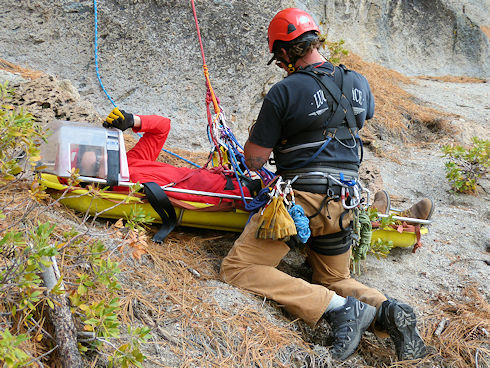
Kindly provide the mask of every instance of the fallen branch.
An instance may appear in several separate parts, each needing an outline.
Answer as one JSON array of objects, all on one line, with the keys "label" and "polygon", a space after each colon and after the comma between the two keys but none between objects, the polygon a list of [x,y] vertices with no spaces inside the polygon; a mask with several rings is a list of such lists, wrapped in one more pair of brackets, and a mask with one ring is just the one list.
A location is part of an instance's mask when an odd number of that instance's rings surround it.
[{"label": "fallen branch", "polygon": [[443,318],[439,324],[437,328],[434,333],[434,335],[439,337],[440,335],[443,331],[445,327],[447,322],[448,322],[448,318]]},{"label": "fallen branch", "polygon": [[46,256],[46,260],[52,261],[52,266],[46,267],[41,264],[43,282],[48,291],[48,294],[54,304],[53,308],[49,308],[48,313],[55,330],[55,339],[59,349],[60,356],[63,357],[62,362],[63,367],[78,368],[83,368],[81,356],[78,349],[77,340],[77,331],[75,327],[67,298],[65,294],[57,295],[49,292],[57,285],[58,279],[56,276],[56,261],[54,257],[49,260]]}]

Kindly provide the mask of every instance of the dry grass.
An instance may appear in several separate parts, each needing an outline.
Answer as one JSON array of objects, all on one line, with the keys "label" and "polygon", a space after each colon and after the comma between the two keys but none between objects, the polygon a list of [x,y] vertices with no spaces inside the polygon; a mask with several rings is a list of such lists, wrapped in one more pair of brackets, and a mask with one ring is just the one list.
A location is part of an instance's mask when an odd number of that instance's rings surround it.
[{"label": "dry grass", "polygon": [[417,78],[419,79],[426,80],[431,80],[443,82],[458,83],[486,83],[485,79],[476,78],[463,76],[421,76]]},{"label": "dry grass", "polygon": [[30,79],[36,79],[44,75],[44,73],[39,71],[34,70],[27,68],[25,68],[10,62],[0,58],[0,69],[3,70],[13,73],[20,74],[23,78]]},{"label": "dry grass", "polygon": [[361,354],[365,357],[370,366],[392,368],[415,368],[442,367],[465,368],[471,367],[478,368],[486,368],[490,366],[490,305],[478,291],[475,287],[467,287],[463,293],[463,300],[456,302],[448,296],[441,296],[430,304],[419,322],[419,329],[428,349],[428,354],[425,358],[414,361],[405,361],[397,362],[392,349],[386,345],[391,344],[389,340],[381,340],[373,336],[361,342]]},{"label": "dry grass", "polygon": [[270,321],[265,313],[255,306],[237,303],[234,309],[223,309],[212,296],[215,290],[215,286],[207,286],[206,281],[218,279],[217,268],[219,261],[206,250],[208,242],[216,242],[217,238],[192,237],[186,234],[172,234],[163,245],[147,243],[147,254],[138,265],[125,264],[124,270],[131,273],[131,280],[124,282],[123,301],[125,312],[122,317],[126,323],[133,323],[138,319],[153,327],[155,332],[163,339],[172,352],[184,362],[183,366],[216,367],[247,367],[256,364],[263,367],[284,366],[298,354],[305,356],[313,354],[299,335],[290,328],[277,326]]},{"label": "dry grass", "polygon": [[445,362],[450,362],[452,367],[462,368],[467,367],[490,367],[490,305],[475,287],[468,287],[463,291],[464,301],[460,302],[451,301],[448,297],[441,297],[430,316],[424,319],[422,332],[426,342],[437,350],[437,354],[441,356]]},{"label": "dry grass", "polygon": [[383,126],[391,131],[399,131],[407,127],[407,122],[413,120],[417,120],[424,123],[428,123],[447,115],[440,111],[417,104],[414,100],[413,96],[400,87],[400,84],[407,84],[414,83],[413,79],[405,76],[395,71],[383,67],[377,64],[364,61],[358,56],[351,53],[342,60],[346,66],[361,73],[368,79],[374,95],[376,106],[375,119]]}]

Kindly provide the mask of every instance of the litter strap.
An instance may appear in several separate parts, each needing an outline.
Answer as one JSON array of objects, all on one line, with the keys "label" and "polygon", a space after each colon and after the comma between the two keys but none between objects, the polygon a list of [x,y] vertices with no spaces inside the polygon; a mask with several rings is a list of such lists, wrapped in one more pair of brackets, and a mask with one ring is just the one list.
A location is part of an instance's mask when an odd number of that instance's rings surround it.
[{"label": "litter strap", "polygon": [[154,182],[148,182],[143,184],[148,201],[161,218],[162,224],[158,232],[154,236],[152,240],[160,244],[175,227],[177,223],[177,219],[174,207],[172,205],[169,199],[162,188]]},{"label": "litter strap", "polygon": [[119,143],[117,134],[113,137],[112,132],[108,132],[106,148],[107,148],[107,176],[106,180],[108,186],[116,186],[119,184],[120,162],[120,154]]}]

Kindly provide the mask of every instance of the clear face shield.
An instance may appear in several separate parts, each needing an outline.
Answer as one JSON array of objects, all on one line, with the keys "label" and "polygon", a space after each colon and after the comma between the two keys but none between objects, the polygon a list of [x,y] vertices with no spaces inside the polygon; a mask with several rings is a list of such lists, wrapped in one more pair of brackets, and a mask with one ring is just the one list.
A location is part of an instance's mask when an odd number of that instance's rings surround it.
[{"label": "clear face shield", "polygon": [[108,129],[91,125],[64,121],[56,121],[47,126],[52,133],[48,138],[48,142],[41,145],[41,160],[37,163],[38,171],[47,173],[62,177],[71,177],[73,170],[77,169],[80,177],[98,178],[111,183],[129,181],[129,173],[123,136],[121,131],[114,129]]}]

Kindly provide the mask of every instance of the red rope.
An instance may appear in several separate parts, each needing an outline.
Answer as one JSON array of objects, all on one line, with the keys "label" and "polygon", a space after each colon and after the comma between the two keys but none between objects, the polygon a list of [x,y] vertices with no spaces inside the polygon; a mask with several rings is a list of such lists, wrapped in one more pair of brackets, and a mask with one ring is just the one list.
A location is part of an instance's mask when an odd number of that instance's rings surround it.
[{"label": "red rope", "polygon": [[219,101],[215,94],[210,81],[208,69],[205,58],[202,39],[198,22],[196,10],[194,0],[191,0],[191,4],[197,32],[203,64],[203,70],[205,78],[207,90],[206,97],[206,108],[208,121],[209,131],[209,135],[215,147],[219,160],[220,165],[224,164],[220,149],[219,144],[215,136],[212,134],[213,130],[213,123],[210,108],[209,106],[211,102],[213,103],[214,111],[216,115],[215,121],[218,121],[221,110],[219,106]]},{"label": "red rope", "polygon": [[218,102],[210,82],[209,77],[208,68],[206,62],[205,57],[202,40],[200,32],[194,0],[191,0],[191,2],[195,23],[198,37],[199,41],[200,49],[203,62],[203,68],[204,74],[206,81],[206,85],[209,93],[210,93],[213,103],[215,114],[219,114],[220,110]]}]

